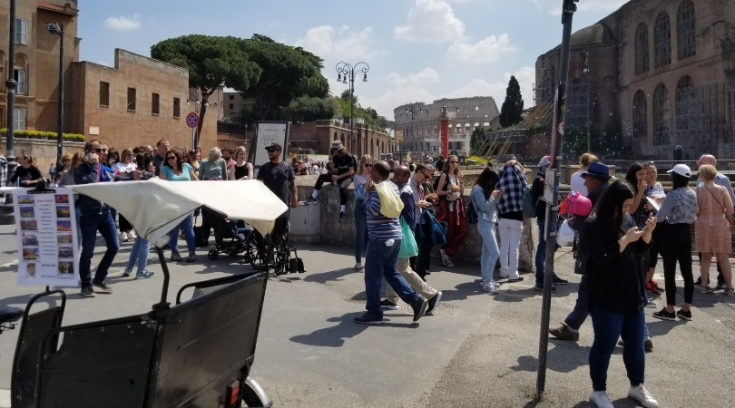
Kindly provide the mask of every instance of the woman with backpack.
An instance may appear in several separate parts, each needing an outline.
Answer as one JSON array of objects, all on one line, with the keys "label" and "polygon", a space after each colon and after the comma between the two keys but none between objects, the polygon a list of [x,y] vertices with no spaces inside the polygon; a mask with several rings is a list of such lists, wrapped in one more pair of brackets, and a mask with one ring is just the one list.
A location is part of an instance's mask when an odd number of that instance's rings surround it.
[{"label": "woman with backpack", "polygon": [[477,215],[477,228],[482,238],[481,270],[482,278],[480,282],[481,287],[484,291],[494,294],[498,293],[498,286],[493,279],[493,275],[496,263],[498,259],[499,253],[495,232],[497,221],[496,202],[501,195],[501,191],[494,189],[499,179],[499,175],[489,168],[485,168],[479,176],[471,193],[471,203]]},{"label": "woman with backpack", "polygon": [[443,172],[438,181],[436,192],[440,201],[440,206],[437,218],[447,223],[447,242],[440,250],[441,258],[443,266],[448,267],[453,267],[452,258],[453,257],[468,234],[467,221],[462,196],[464,184],[462,180],[463,176],[460,170],[458,156],[454,155],[450,155],[444,166]]}]

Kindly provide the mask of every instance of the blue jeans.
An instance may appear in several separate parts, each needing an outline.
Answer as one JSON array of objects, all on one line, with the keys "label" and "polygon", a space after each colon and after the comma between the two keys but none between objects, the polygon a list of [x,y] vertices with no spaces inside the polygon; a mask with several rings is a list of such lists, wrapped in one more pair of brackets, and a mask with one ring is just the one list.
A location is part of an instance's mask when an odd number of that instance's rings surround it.
[{"label": "blue jeans", "polygon": [[580,328],[589,314],[589,294],[588,279],[586,274],[583,274],[579,285],[576,303],[573,311],[569,314],[565,320],[567,327],[577,330]]},{"label": "blue jeans", "polygon": [[132,271],[133,267],[137,264],[137,274],[141,274],[146,269],[149,251],[150,249],[150,242],[138,235],[136,238],[132,247],[126,269],[128,271]]},{"label": "blue jeans", "polygon": [[356,263],[361,263],[362,255],[365,249],[367,242],[367,231],[366,210],[365,201],[357,199],[355,201],[354,215],[355,219],[355,234],[356,232],[354,247],[354,251]]},{"label": "blue jeans", "polygon": [[630,384],[636,386],[644,382],[645,362],[644,339],[645,322],[644,311],[639,311],[627,314],[611,313],[600,307],[594,307],[591,312],[594,332],[594,341],[590,351],[589,359],[590,373],[594,391],[606,391],[607,372],[610,359],[619,337],[624,341],[623,351],[623,358]]},{"label": "blue jeans", "polygon": [[486,283],[493,282],[493,276],[496,264],[499,257],[499,251],[497,241],[495,234],[495,223],[487,221],[481,220],[477,223],[477,228],[482,238],[481,269],[482,280]]},{"label": "blue jeans", "polygon": [[80,256],[79,267],[80,278],[83,286],[89,286],[92,282],[90,267],[96,241],[96,235],[98,231],[102,236],[105,241],[107,249],[97,268],[94,278],[94,282],[103,282],[106,278],[110,266],[115,256],[119,249],[119,245],[115,222],[110,212],[109,211],[101,213],[87,215],[81,214],[79,227],[82,237],[82,251]]},{"label": "blue jeans", "polygon": [[180,228],[184,233],[187,244],[188,249],[190,253],[195,253],[195,237],[193,229],[193,218],[191,214],[182,220],[180,224],[169,232],[169,246],[172,252],[178,252],[178,232]]},{"label": "blue jeans", "polygon": [[369,239],[367,248],[365,269],[364,276],[367,300],[366,308],[371,317],[378,318],[382,318],[383,314],[380,303],[381,289],[383,278],[388,283],[403,301],[413,306],[418,302],[420,296],[405,280],[396,269],[396,263],[401,242],[398,238],[391,247],[387,247],[384,240]]}]

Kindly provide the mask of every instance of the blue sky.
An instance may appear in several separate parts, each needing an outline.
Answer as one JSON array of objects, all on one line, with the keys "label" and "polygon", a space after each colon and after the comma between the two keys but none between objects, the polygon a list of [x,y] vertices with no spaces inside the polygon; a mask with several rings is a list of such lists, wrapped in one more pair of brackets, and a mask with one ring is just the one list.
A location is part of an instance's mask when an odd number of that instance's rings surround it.
[{"label": "blue sky", "polygon": [[[373,106],[380,114],[392,119],[395,106],[411,102],[430,102],[444,97],[493,96],[500,109],[510,75],[515,75],[520,83],[526,107],[533,106],[534,66],[537,56],[556,46],[561,38],[560,10],[563,0],[389,0],[345,1],[321,0],[211,0],[206,2],[189,0],[163,1],[127,0],[123,2],[81,0],[79,4],[79,35],[82,39],[80,59],[112,65],[114,48],[121,48],[144,55],[150,55],[150,46],[161,40],[187,34],[230,35],[248,38],[254,33],[266,35],[282,43],[301,46],[324,59],[323,74],[329,79],[331,93],[338,95],[348,86],[336,82],[335,65],[340,61],[354,63],[365,60],[370,66],[367,82],[355,82],[355,93],[363,106]],[[581,0],[574,18],[574,31],[594,23],[624,4],[626,0]]]}]

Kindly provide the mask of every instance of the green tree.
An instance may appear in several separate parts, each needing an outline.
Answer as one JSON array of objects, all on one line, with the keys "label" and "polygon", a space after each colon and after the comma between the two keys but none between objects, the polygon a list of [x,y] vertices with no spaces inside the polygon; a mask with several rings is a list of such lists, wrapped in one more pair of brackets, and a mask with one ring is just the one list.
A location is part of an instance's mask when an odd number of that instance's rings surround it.
[{"label": "green tree", "polygon": [[502,106],[499,120],[502,127],[508,127],[520,122],[522,118],[521,116],[524,106],[524,102],[521,95],[519,83],[514,76],[511,76],[506,92],[506,96]]},{"label": "green tree", "polygon": [[286,108],[295,98],[304,96],[322,98],[327,97],[329,89],[327,80],[321,73],[322,59],[300,48],[278,43],[266,36],[255,34],[252,38],[240,41],[239,49],[249,56],[250,60],[256,63],[262,70],[259,80],[251,86],[242,90],[245,97],[254,99],[255,104],[254,108],[256,119],[261,120],[279,119],[282,109]]},{"label": "green tree", "polygon": [[199,35],[187,35],[162,41],[151,46],[151,56],[156,59],[189,69],[189,87],[199,89],[202,98],[200,108],[197,135],[200,135],[205,118],[209,97],[223,85],[242,91],[248,89],[257,82],[262,73],[261,67],[254,63],[239,45],[240,39],[233,37],[222,37]]},{"label": "green tree", "polygon": [[301,96],[291,101],[288,106],[282,109],[283,118],[292,121],[302,121],[304,122],[322,119],[329,119],[333,118],[336,110],[336,101],[330,98],[321,98],[305,96]]}]

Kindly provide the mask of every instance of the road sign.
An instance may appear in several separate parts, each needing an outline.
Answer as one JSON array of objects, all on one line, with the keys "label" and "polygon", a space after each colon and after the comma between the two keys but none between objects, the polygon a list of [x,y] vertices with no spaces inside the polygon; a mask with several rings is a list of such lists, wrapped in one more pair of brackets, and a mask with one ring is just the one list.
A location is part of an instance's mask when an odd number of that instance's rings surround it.
[{"label": "road sign", "polygon": [[199,117],[195,112],[191,112],[187,115],[186,120],[186,122],[188,127],[193,128],[197,127],[199,121]]}]

